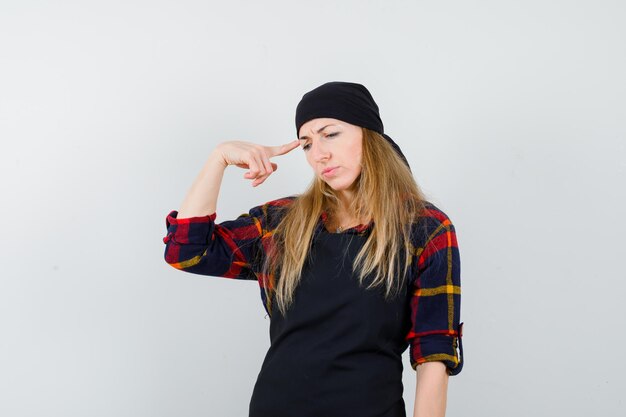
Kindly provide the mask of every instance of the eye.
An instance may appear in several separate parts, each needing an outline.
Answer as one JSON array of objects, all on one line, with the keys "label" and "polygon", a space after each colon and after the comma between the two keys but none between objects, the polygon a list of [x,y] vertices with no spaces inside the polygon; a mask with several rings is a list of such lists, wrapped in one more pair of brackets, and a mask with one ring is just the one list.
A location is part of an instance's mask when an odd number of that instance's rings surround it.
[{"label": "eye", "polygon": [[310,144],[305,144],[307,145],[302,146],[302,148],[304,151],[308,150],[308,149],[310,146]]},{"label": "eye", "polygon": [[327,135],[325,136],[327,137],[334,137],[340,134],[338,133],[340,132],[333,132],[335,133],[331,133]]}]

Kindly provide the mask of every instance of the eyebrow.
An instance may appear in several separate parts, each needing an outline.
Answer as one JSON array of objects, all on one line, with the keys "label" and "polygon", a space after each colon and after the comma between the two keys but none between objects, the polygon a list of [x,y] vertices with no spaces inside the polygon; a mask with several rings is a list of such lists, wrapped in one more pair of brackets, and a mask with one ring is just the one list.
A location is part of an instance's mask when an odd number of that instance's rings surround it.
[{"label": "eyebrow", "polygon": [[[320,133],[325,129],[330,126],[334,126],[333,124],[329,124],[319,129],[316,133]],[[301,137],[298,139],[303,140],[310,139],[310,137],[306,136],[306,135]]]}]

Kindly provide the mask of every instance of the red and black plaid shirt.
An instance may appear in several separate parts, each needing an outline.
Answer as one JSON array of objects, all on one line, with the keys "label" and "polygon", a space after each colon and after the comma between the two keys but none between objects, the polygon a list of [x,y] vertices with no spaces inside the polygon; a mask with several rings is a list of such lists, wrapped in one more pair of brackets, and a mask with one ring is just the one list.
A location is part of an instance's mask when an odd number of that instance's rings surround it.
[{"label": "red and black plaid shirt", "polygon": [[[458,374],[463,366],[462,327],[460,320],[460,260],[455,228],[446,214],[431,203],[426,201],[426,211],[416,224],[420,233],[414,233],[410,282],[412,289],[410,304],[411,328],[406,336],[412,368],[427,361],[441,361],[445,363],[451,376]],[[171,211],[166,218],[167,235],[163,239],[165,245],[165,261],[174,268],[196,274],[258,281],[265,310],[271,315],[271,301],[266,296],[261,269],[264,257],[268,250],[273,232],[280,221],[284,211],[296,197],[291,196],[269,202],[251,209],[234,220],[215,223],[216,213],[206,216],[177,219],[177,211]],[[373,226],[373,222],[346,229],[343,233],[366,234]],[[327,214],[323,212],[314,233],[320,232],[325,226]]]}]

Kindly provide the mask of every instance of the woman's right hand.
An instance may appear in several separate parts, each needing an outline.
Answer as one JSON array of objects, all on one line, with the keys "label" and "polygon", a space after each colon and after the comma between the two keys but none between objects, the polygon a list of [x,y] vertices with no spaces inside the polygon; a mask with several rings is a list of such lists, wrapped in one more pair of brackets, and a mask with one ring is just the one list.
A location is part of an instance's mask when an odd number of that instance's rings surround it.
[{"label": "woman's right hand", "polygon": [[266,146],[254,143],[241,141],[229,141],[220,143],[214,151],[221,157],[225,166],[232,165],[249,170],[244,174],[244,178],[253,180],[252,185],[254,188],[264,182],[277,168],[277,164],[270,161],[270,158],[288,153],[300,145],[297,139],[286,144],[277,146]]}]

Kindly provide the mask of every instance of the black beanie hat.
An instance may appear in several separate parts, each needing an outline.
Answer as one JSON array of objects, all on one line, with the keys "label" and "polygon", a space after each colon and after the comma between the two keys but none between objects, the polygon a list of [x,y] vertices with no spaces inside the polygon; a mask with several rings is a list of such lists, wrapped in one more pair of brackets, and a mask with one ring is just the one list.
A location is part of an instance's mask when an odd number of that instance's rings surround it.
[{"label": "black beanie hat", "polygon": [[296,124],[297,136],[302,125],[308,121],[317,118],[334,118],[351,124],[369,129],[382,135],[393,147],[410,170],[408,162],[399,147],[384,131],[383,123],[380,117],[378,107],[369,91],[362,84],[335,81],[326,83],[310,91],[303,96],[297,107],[295,120]]}]

